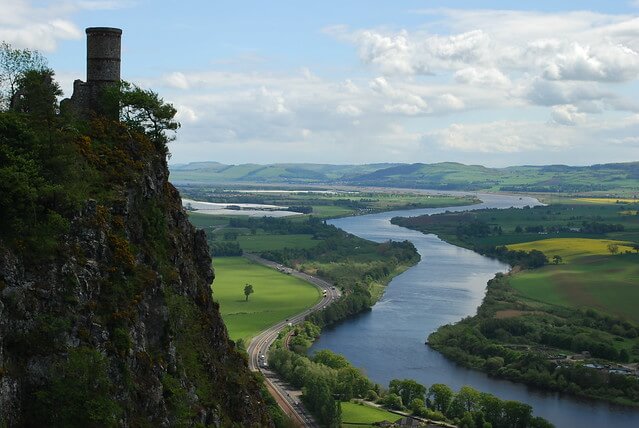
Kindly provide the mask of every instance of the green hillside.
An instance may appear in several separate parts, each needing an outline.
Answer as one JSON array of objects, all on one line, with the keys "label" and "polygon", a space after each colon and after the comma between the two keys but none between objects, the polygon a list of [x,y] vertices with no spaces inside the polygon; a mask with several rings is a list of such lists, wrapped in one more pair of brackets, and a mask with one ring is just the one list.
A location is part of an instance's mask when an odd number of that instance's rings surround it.
[{"label": "green hillside", "polygon": [[265,184],[293,184],[346,185],[476,191],[480,190],[552,193],[586,193],[634,196],[639,188],[639,162],[597,165],[578,167],[560,165],[538,166],[516,166],[504,168],[490,168],[478,165],[467,165],[451,162],[428,164],[377,164],[355,165],[297,164],[282,164],[260,165],[255,164],[225,165],[215,162],[200,162],[171,167],[171,180],[179,184],[195,183],[204,184],[258,183]]},{"label": "green hillside", "polygon": [[255,164],[225,165],[215,162],[198,162],[185,165],[171,166],[171,177],[174,182],[225,183],[241,182],[278,183],[314,184],[321,183],[331,183],[351,179],[360,175],[366,174],[393,166],[395,164],[345,165],[306,164],[281,164],[261,165]]}]

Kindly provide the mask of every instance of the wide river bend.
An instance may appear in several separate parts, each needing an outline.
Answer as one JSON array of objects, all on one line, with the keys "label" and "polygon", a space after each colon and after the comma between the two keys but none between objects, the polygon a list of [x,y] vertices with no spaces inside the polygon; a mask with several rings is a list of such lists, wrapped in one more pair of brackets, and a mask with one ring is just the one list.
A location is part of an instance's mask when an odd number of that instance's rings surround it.
[{"label": "wide river bend", "polygon": [[382,298],[370,311],[324,331],[311,350],[329,349],[344,355],[356,366],[362,368],[373,381],[385,385],[393,378],[412,378],[427,386],[437,383],[444,383],[456,390],[467,384],[481,391],[489,392],[503,399],[517,400],[533,405],[534,414],[546,418],[560,428],[594,427],[639,428],[639,410],[582,400],[554,393],[548,393],[519,384],[491,378],[480,372],[458,366],[424,344],[427,336],[441,326],[475,314],[485,293],[486,284],[496,273],[508,271],[507,265],[465,249],[444,242],[434,235],[429,235],[390,224],[390,218],[397,216],[414,216],[472,209],[520,207],[540,204],[536,199],[504,195],[481,195],[482,203],[468,207],[456,207],[397,211],[331,220],[330,224],[363,238],[379,242],[390,240],[409,240],[415,245],[421,256],[420,262],[391,281]]}]

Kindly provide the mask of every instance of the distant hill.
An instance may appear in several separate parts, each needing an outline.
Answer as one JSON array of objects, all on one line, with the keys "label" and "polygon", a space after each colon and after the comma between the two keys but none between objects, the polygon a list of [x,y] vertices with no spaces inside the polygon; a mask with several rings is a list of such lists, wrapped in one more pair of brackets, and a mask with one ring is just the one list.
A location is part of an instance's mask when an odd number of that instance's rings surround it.
[{"label": "distant hill", "polygon": [[254,164],[226,165],[215,162],[197,162],[193,163],[171,166],[171,179],[175,182],[192,182],[220,184],[225,183],[246,183],[250,182],[271,183],[318,184],[339,182],[398,165],[389,163],[360,165],[297,164],[276,164],[264,165]]},{"label": "distant hill", "polygon": [[276,164],[264,165],[254,164],[226,165],[215,162],[199,162],[171,167],[171,179],[178,184],[196,183],[207,184],[240,184],[245,183],[315,185],[349,185],[475,191],[479,190],[566,193],[591,192],[629,194],[639,193],[639,162],[607,164],[584,166],[551,165],[543,166],[517,166],[502,168],[490,168],[479,165],[467,165],[451,162],[428,164],[419,163],[409,164],[394,164],[390,163],[357,165],[301,164]]}]

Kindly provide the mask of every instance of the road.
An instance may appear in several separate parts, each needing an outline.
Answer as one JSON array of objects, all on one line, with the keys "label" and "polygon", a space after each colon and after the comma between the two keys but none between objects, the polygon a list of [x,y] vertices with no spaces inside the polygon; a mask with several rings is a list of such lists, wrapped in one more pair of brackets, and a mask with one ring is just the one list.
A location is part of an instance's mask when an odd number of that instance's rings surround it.
[{"label": "road", "polygon": [[273,342],[277,339],[279,332],[290,323],[294,325],[303,322],[307,315],[322,309],[341,296],[341,292],[329,282],[289,268],[280,264],[267,260],[251,254],[244,254],[248,259],[291,275],[313,284],[321,290],[324,295],[320,302],[308,309],[291,317],[287,320],[282,321],[260,333],[252,339],[247,349],[249,357],[249,368],[253,371],[260,371],[264,376],[267,387],[282,409],[298,426],[307,427],[319,427],[311,415],[304,407],[299,399],[300,391],[294,389],[279,379],[276,373],[268,369],[268,351]]}]

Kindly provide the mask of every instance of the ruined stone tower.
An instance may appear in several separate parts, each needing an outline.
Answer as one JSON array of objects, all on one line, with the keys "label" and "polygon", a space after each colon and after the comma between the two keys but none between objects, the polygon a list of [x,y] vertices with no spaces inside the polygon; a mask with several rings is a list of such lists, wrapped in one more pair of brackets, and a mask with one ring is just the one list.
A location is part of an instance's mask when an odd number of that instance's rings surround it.
[{"label": "ruined stone tower", "polygon": [[86,29],[87,39],[87,83],[102,84],[112,84],[120,80],[121,44],[122,29],[103,27],[92,27]]},{"label": "ruined stone tower", "polygon": [[117,84],[120,80],[121,46],[121,40],[122,30],[117,28],[101,27],[91,27],[86,29],[87,39],[87,78],[86,83],[78,79],[74,81],[73,96],[69,99],[63,101],[62,109],[70,108],[79,115],[85,117],[92,113],[109,116],[117,119],[118,114],[117,107],[106,105],[101,96],[105,88]]}]

